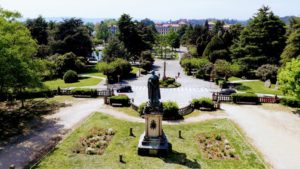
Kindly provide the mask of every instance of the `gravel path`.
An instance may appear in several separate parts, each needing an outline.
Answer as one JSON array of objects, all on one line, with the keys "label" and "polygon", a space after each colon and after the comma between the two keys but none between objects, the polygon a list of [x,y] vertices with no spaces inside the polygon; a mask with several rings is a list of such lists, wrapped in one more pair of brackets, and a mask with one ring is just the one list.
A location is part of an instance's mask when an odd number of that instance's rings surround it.
[{"label": "gravel path", "polygon": [[300,117],[294,114],[273,109],[266,109],[261,106],[239,105],[241,106],[236,105],[222,104],[221,108],[228,114],[230,119],[231,119],[239,125],[253,144],[264,156],[266,161],[270,163],[272,168],[279,169],[300,169]]}]

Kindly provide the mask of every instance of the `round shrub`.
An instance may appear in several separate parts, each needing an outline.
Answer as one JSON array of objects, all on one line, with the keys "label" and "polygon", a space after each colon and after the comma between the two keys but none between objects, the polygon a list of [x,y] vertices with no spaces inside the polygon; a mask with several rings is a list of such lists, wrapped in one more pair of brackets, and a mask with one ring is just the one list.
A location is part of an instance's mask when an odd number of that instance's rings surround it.
[{"label": "round shrub", "polygon": [[144,61],[141,63],[141,66],[144,70],[149,71],[153,68],[152,67],[153,63],[150,61],[146,61],[148,60]]},{"label": "round shrub", "polygon": [[119,96],[114,96],[110,97],[110,104],[116,103],[117,104],[122,104],[122,106],[129,106],[130,102],[130,100],[128,96],[126,95],[117,95]]},{"label": "round shrub", "polygon": [[166,101],[168,102],[163,102],[163,118],[166,119],[174,120],[177,119],[182,119],[182,116],[179,115],[179,108],[177,103],[172,101]]},{"label": "round shrub", "polygon": [[78,82],[78,76],[76,72],[72,70],[68,70],[64,75],[63,78],[65,83],[71,83]]}]

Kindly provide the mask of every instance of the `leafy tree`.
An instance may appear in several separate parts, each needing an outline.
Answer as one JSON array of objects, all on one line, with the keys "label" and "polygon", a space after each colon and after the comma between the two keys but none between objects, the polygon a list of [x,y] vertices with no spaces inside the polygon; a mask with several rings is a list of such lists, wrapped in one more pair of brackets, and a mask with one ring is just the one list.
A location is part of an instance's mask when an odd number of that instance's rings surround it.
[{"label": "leafy tree", "polygon": [[84,66],[83,58],[81,57],[77,57],[74,53],[70,52],[63,55],[57,54],[54,55],[49,57],[49,61],[50,60],[54,63],[55,67],[55,72],[56,76],[62,77],[66,71],[71,70],[73,70],[77,72],[80,72]]},{"label": "leafy tree", "polygon": [[168,45],[172,48],[173,51],[173,48],[179,48],[180,46],[180,41],[179,36],[175,31],[171,29],[166,36],[167,36]]},{"label": "leafy tree", "polygon": [[150,28],[150,31],[151,29],[153,33],[158,33],[155,27],[155,23],[151,20],[147,18],[146,18],[142,20],[141,19],[140,23],[149,28]]},{"label": "leafy tree", "polygon": [[9,91],[9,90],[13,90],[18,93],[22,93],[27,88],[41,87],[42,85],[39,72],[41,71],[41,67],[39,63],[32,57],[35,55],[37,46],[36,42],[31,38],[30,32],[25,25],[15,20],[20,14],[0,9],[0,95]]},{"label": "leafy tree", "polygon": [[281,63],[284,64],[290,61],[291,61],[292,58],[296,58],[300,59],[299,57],[300,55],[300,28],[290,34],[287,41],[287,45],[285,47],[283,52],[281,56]]},{"label": "leafy tree", "polygon": [[83,25],[83,21],[80,19],[70,18],[72,19],[67,19],[57,25],[57,28],[54,35],[54,41],[52,45],[53,52],[55,53],[64,54],[69,52],[73,52],[73,53],[78,56],[89,57],[92,52],[92,41],[88,31],[87,27]]},{"label": "leafy tree", "polygon": [[26,25],[29,30],[30,30],[31,34],[32,37],[38,41],[36,42],[40,45],[42,44],[47,45],[48,43],[48,31],[47,33],[48,24],[45,19],[41,16],[37,17],[39,18],[33,19],[29,19],[26,21]]},{"label": "leafy tree", "polygon": [[105,62],[101,62],[96,65],[98,66],[96,66],[99,71],[106,75],[110,82],[113,82],[118,80],[118,76],[121,78],[123,78],[127,76],[131,71],[132,70],[131,65],[129,62],[123,59],[117,58],[117,59],[109,63]]},{"label": "leafy tree", "polygon": [[278,78],[281,90],[287,95],[293,96],[299,99],[300,99],[300,60],[298,59],[292,59],[291,62],[286,63],[285,67],[279,71]]},{"label": "leafy tree", "polygon": [[239,65],[236,64],[232,64],[230,63],[225,60],[217,60],[215,64],[214,65],[215,73],[216,71],[217,75],[222,76],[224,77],[225,81],[227,81],[229,77],[233,76],[237,74],[238,74],[238,73],[240,69]]},{"label": "leafy tree", "polygon": [[243,29],[239,38],[234,44],[231,49],[232,55],[233,60],[239,64],[244,66],[244,71],[249,73],[249,70],[255,70],[263,64],[277,64],[280,59],[280,55],[285,45],[285,32],[284,23],[276,16],[270,11],[268,7],[263,7],[258,10],[258,12],[252,19],[247,26]]},{"label": "leafy tree", "polygon": [[116,59],[117,58],[121,58],[126,59],[126,52],[123,44],[119,40],[119,39],[115,37],[111,37],[109,41],[108,42],[107,46],[104,48],[103,53],[103,60],[107,62],[110,62]]},{"label": "leafy tree", "polygon": [[269,64],[264,64],[266,65],[263,65],[257,69],[256,74],[257,77],[261,78],[261,80],[265,80],[269,79],[274,82],[275,80],[276,82],[277,76],[278,66]]},{"label": "leafy tree", "polygon": [[104,40],[102,41],[107,42],[112,33],[109,30],[109,26],[107,22],[102,22],[99,24],[97,24],[95,29],[96,33],[96,38],[100,40]]},{"label": "leafy tree", "polygon": [[141,52],[147,48],[148,48],[148,44],[146,44],[143,42],[141,37],[139,36],[137,28],[134,22],[132,21],[130,16],[125,14],[123,14],[119,20],[118,22],[119,32],[118,37],[123,43],[128,52],[131,57],[132,60],[138,60],[136,59],[140,56]]}]

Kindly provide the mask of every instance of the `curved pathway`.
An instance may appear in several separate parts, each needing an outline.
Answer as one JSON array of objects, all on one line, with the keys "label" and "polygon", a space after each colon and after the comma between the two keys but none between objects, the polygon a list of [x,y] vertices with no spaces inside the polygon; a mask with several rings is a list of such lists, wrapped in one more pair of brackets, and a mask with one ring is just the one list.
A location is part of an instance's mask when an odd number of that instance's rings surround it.
[{"label": "curved pathway", "polygon": [[263,155],[265,157],[266,161],[270,163],[272,168],[279,169],[300,169],[300,117],[290,112],[283,111],[275,109],[280,105],[272,105],[273,108],[267,109],[262,106],[252,105],[238,105],[222,104],[221,108],[227,113],[230,119],[231,119],[240,126],[254,146],[258,148]]}]

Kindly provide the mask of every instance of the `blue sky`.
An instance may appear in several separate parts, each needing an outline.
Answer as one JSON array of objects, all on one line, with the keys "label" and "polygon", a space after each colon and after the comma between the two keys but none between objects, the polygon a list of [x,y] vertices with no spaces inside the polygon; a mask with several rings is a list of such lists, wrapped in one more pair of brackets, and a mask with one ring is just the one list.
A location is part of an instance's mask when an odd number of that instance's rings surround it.
[{"label": "blue sky", "polygon": [[139,19],[147,17],[153,19],[164,20],[186,18],[191,19],[214,18],[219,18],[248,19],[253,16],[262,5],[269,5],[276,15],[282,16],[293,15],[300,16],[300,0],[0,0],[0,7],[7,9],[20,11],[24,17],[35,17],[39,15],[46,17],[68,17],[73,16],[73,17],[96,18],[118,18],[121,14],[125,13],[129,14],[133,17]]}]

